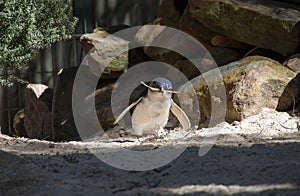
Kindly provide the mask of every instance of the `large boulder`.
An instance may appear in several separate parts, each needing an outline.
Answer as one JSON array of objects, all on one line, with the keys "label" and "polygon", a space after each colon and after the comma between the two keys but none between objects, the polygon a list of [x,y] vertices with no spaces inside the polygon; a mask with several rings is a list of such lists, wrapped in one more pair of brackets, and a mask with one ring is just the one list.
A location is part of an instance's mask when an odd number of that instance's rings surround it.
[{"label": "large boulder", "polygon": [[[207,52],[205,45],[198,42],[193,43],[192,39],[193,37],[179,30],[158,24],[152,25],[145,25],[141,28],[139,30],[135,36],[135,40],[142,45],[144,45],[144,50],[145,54],[149,56],[152,60],[163,62],[171,65],[175,65],[178,61],[185,60],[188,58],[198,58]],[[185,54],[180,54],[177,52],[182,52]],[[216,53],[220,54],[219,52]]]},{"label": "large boulder", "polygon": [[195,18],[192,15],[189,10],[189,6],[188,6],[180,20],[179,26],[180,30],[182,30],[188,33],[197,39],[208,49],[210,49],[210,47],[224,47],[229,48],[246,49],[250,49],[254,47],[250,45],[230,38],[224,35],[215,32],[211,30]]},{"label": "large boulder", "polygon": [[53,90],[47,86],[42,84],[28,84],[25,90],[24,95],[25,104],[24,113],[25,118],[24,119],[24,124],[26,131],[26,136],[30,138],[43,139],[52,140],[51,112],[52,108],[52,104]]},{"label": "large boulder", "polygon": [[254,47],[250,45],[236,40],[235,40],[223,35],[214,32],[209,29],[200,22],[194,18],[189,11],[189,7],[188,7],[181,18],[179,26],[179,29],[189,34],[198,40],[210,53],[214,59],[216,63],[220,66],[239,59],[245,55],[246,51]]},{"label": "large boulder", "polygon": [[53,103],[53,108],[52,106],[53,114],[52,120],[53,132],[53,139],[56,141],[76,139],[79,137],[74,121],[73,117],[72,108],[72,98],[73,84],[76,74],[78,67],[72,67],[70,68],[65,68],[60,70],[57,76],[56,85],[54,90]]},{"label": "large boulder", "polygon": [[80,42],[86,54],[85,58],[84,63],[88,65],[91,71],[95,76],[103,78],[117,78],[128,69],[128,58],[129,42],[123,39],[116,36],[112,35],[105,31],[101,31],[97,28],[93,33],[81,35]]},{"label": "large boulder", "polygon": [[100,42],[96,40],[98,39],[96,38],[106,38],[109,34],[107,29],[105,28],[95,28],[92,34],[86,34],[81,36],[80,38],[80,42],[83,49],[86,54],[89,53],[90,50],[95,47],[96,44]]},{"label": "large boulder", "polygon": [[[231,122],[237,120],[241,120],[247,117],[251,116],[260,112],[262,108],[266,107],[275,109],[282,94],[287,85],[296,75],[296,73],[274,61],[268,58],[259,56],[250,56],[238,61],[226,65],[219,68],[222,78],[215,77],[217,72],[215,70],[211,70],[195,78],[191,81],[192,85],[186,84],[181,87],[183,103],[180,103],[189,111],[195,111],[197,110],[196,106],[189,97],[191,97],[194,89],[198,98],[201,115],[201,120],[200,125],[207,126],[211,116],[212,102],[218,109],[218,104],[222,104],[226,101],[227,106],[225,120]],[[223,86],[226,90],[226,95],[218,94],[218,90],[222,91]],[[215,94],[211,96],[212,89]],[[224,87],[223,85],[222,79],[224,81]],[[220,112],[222,112],[222,108],[220,108]]]},{"label": "large boulder", "polygon": [[[82,118],[86,120],[91,126],[89,133],[86,129],[86,135],[90,134],[90,135],[95,131],[96,133],[98,126],[97,124],[99,120],[99,122],[103,130],[106,130],[111,128],[114,126],[113,123],[115,119],[111,108],[111,97],[112,91],[115,86],[115,83],[109,83],[105,85],[104,85],[93,92],[84,99],[84,101],[81,114]],[[84,107],[87,105],[93,105],[92,101],[95,101],[95,108],[98,119],[94,119],[92,113],[93,112],[90,108]]]},{"label": "large boulder", "polygon": [[[113,79],[119,77],[127,68],[123,66],[128,64],[129,67],[142,62],[153,60],[146,55],[141,47],[136,47],[128,51],[128,63],[126,57],[122,56],[125,58],[121,58],[117,59],[122,63],[119,67],[117,64],[117,61],[112,62],[112,65],[109,65],[103,73],[102,72],[101,78],[106,79]],[[110,35],[129,28],[129,26],[125,25],[114,25],[116,26],[104,27],[98,27],[93,30],[93,33],[83,35],[80,40],[81,45],[85,53],[88,54],[92,50],[95,50],[95,46],[99,44],[99,39],[103,39],[105,38],[110,39]],[[94,72],[97,77],[100,75],[96,73],[100,70],[96,70],[99,68],[96,61],[100,59],[94,54],[89,54],[90,55],[86,58],[90,61],[87,63],[92,63],[90,70]],[[137,44],[131,40],[129,43],[129,47],[136,46]],[[127,46],[123,49],[128,49]],[[122,69],[115,69],[116,67]],[[120,38],[123,42],[125,41]],[[120,35],[125,35],[121,33]],[[120,50],[122,47],[120,45]],[[101,68],[101,63],[100,66]]]},{"label": "large boulder", "polygon": [[[125,29],[130,27],[127,25],[114,25],[116,26],[106,27],[97,27],[93,30],[92,35],[95,35],[96,37],[105,38],[111,34],[113,34],[117,32]],[[94,47],[96,43],[100,43],[96,40],[98,39],[93,39],[93,36],[90,38],[89,38],[88,34],[86,34],[82,36],[81,35],[80,42],[83,49],[86,54]]]},{"label": "large boulder", "polygon": [[[85,120],[90,127],[84,133],[86,136],[94,134],[99,131],[99,127],[98,122],[99,122],[103,131],[107,131],[116,125],[113,124],[116,118],[114,115],[120,114],[123,110],[122,106],[129,101],[130,103],[138,99],[141,94],[146,88],[142,85],[138,86],[131,94],[129,100],[126,100],[127,96],[123,94],[125,92],[117,88],[119,83],[113,82],[109,82],[96,90],[89,95],[85,97],[84,101],[81,108],[81,118]],[[112,92],[115,88],[116,93],[113,95],[118,97],[119,101],[120,102],[112,104]],[[96,116],[92,115],[94,111],[87,107],[93,105],[93,100],[95,104]],[[112,112],[116,112],[115,114]]]},{"label": "large boulder", "polygon": [[[185,12],[181,19],[180,18],[178,29],[183,31],[189,34],[198,40],[203,46],[203,48],[207,49],[215,60],[218,65],[223,65],[236,60],[240,59],[253,46],[234,40],[222,35],[213,32],[200,23],[194,19],[189,14]],[[200,54],[199,48],[195,48],[187,42],[185,42],[186,37],[182,37],[181,34],[176,34],[176,29],[172,30],[166,28],[166,26],[172,26],[167,23],[162,22],[157,19],[151,23],[151,26],[147,25],[143,26],[137,33],[135,36],[136,41],[143,45],[155,44],[162,45],[167,45],[172,47],[176,51],[184,50],[190,54],[197,52]],[[167,63],[171,65],[176,65],[177,61],[181,61],[186,58],[177,53],[173,51],[166,48],[161,48],[144,46],[144,50],[145,54],[154,60],[163,62]],[[174,6],[171,2],[170,4]],[[165,26],[163,24],[167,25]]]},{"label": "large boulder", "polygon": [[[140,44],[142,45],[146,45],[143,49],[144,49],[145,54],[155,61],[159,61],[167,63],[173,65],[179,60],[184,58],[179,54],[166,48],[159,48],[151,46],[149,48],[147,45],[162,45],[166,44],[174,47],[174,41],[171,40],[176,40],[176,34],[171,34],[165,31],[166,28],[167,27],[159,24],[151,25],[146,25],[139,29],[139,30],[135,36],[135,40]],[[181,46],[176,46],[179,47]]]},{"label": "large boulder", "polygon": [[[53,105],[53,135],[55,141],[78,140],[92,135],[98,132],[98,120],[105,131],[113,126],[114,117],[113,117],[110,104],[111,94],[114,84],[110,80],[100,79],[98,85],[98,89],[94,90],[95,86],[89,83],[88,80],[94,80],[98,78],[91,74],[88,67],[83,67],[79,68],[83,78],[80,82],[80,86],[77,80],[77,89],[73,89],[75,77],[78,71],[78,67],[64,68],[58,73],[56,85],[54,92]],[[77,128],[73,114],[75,108],[78,113],[74,116],[86,123],[85,126],[85,130]],[[94,116],[93,109],[95,109],[97,116]],[[83,94],[80,88],[85,88]],[[76,104],[72,103],[72,99],[78,103]],[[92,108],[89,106],[95,106],[97,108]],[[80,121],[76,124],[80,126]]]},{"label": "large boulder", "polygon": [[222,34],[233,39],[264,48],[271,49],[280,53],[291,54],[297,51],[299,47],[300,31],[300,7],[294,4],[290,3],[269,0],[263,1],[231,0],[189,0],[189,11],[193,17],[214,32]]}]

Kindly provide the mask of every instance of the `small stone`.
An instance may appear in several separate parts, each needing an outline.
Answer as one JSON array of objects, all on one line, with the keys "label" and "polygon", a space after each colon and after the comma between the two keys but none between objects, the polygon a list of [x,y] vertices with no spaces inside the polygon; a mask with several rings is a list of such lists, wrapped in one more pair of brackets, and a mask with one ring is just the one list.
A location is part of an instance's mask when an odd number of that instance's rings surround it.
[{"label": "small stone", "polygon": [[124,130],[120,130],[119,134],[120,134],[121,137],[124,137],[126,134]]},{"label": "small stone", "polygon": [[287,59],[285,61],[283,64],[283,65],[288,67],[292,70],[297,73],[300,73],[300,53],[293,55]]},{"label": "small stone", "polygon": [[25,117],[24,113],[24,109],[20,110],[15,114],[15,115],[13,119],[13,127],[15,132],[17,136],[22,137],[27,137],[26,129],[24,125],[24,121]]},{"label": "small stone", "polygon": [[294,59],[290,59],[287,63],[287,67],[289,67],[289,68],[297,73],[300,73],[300,58],[292,58]]}]

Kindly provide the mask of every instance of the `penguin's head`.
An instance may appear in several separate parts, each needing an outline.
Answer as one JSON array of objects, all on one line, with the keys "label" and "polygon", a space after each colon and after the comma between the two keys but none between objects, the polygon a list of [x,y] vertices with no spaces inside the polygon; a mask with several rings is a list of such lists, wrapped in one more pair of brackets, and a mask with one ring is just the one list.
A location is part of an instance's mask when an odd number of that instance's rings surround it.
[{"label": "penguin's head", "polygon": [[174,91],[171,83],[168,79],[162,78],[156,78],[154,79],[146,84],[147,83],[142,82],[142,84],[148,88],[148,93],[147,93],[150,98],[163,99],[171,99],[172,95],[172,93],[176,93],[176,91]]},{"label": "penguin's head", "polygon": [[162,78],[156,78],[154,79],[150,82],[149,81],[149,86],[153,87],[154,89],[158,89],[159,92],[170,91],[174,90],[172,89],[172,85],[170,81],[168,79]]}]

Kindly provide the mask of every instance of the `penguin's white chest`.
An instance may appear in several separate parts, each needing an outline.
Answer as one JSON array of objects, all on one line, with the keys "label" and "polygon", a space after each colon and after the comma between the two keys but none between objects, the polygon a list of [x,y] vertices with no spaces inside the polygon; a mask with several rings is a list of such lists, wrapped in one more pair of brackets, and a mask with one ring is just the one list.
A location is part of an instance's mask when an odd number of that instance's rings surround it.
[{"label": "penguin's white chest", "polygon": [[136,107],[132,115],[132,127],[134,134],[139,135],[150,133],[153,133],[160,130],[164,128],[168,121],[170,106],[171,108],[171,102],[170,100],[166,100],[162,102],[157,101],[157,102],[150,101],[148,98],[144,98]]}]

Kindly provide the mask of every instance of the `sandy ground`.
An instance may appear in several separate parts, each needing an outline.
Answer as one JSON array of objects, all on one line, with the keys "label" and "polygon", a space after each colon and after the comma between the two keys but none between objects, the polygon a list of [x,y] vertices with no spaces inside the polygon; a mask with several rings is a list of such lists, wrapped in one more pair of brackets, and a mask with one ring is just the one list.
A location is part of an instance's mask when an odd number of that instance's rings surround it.
[{"label": "sandy ground", "polygon": [[[178,140],[183,134],[180,130],[170,131],[164,139],[151,139],[140,142],[134,138],[126,137],[113,139],[93,138],[87,142],[71,142],[59,143],[21,138],[15,138],[0,134],[0,172],[0,195],[7,195],[300,195],[300,141],[299,118],[290,116],[286,113],[280,113],[266,108],[262,113],[239,122],[231,124],[223,123],[213,128],[196,130]],[[155,149],[165,145],[182,146],[188,147],[177,159],[161,167],[145,171],[130,171],[118,169],[103,162],[90,152],[90,149],[118,150],[122,147],[140,149]],[[213,142],[214,146],[204,155],[199,157],[199,146],[203,145],[212,137],[217,137],[217,140]]]}]

